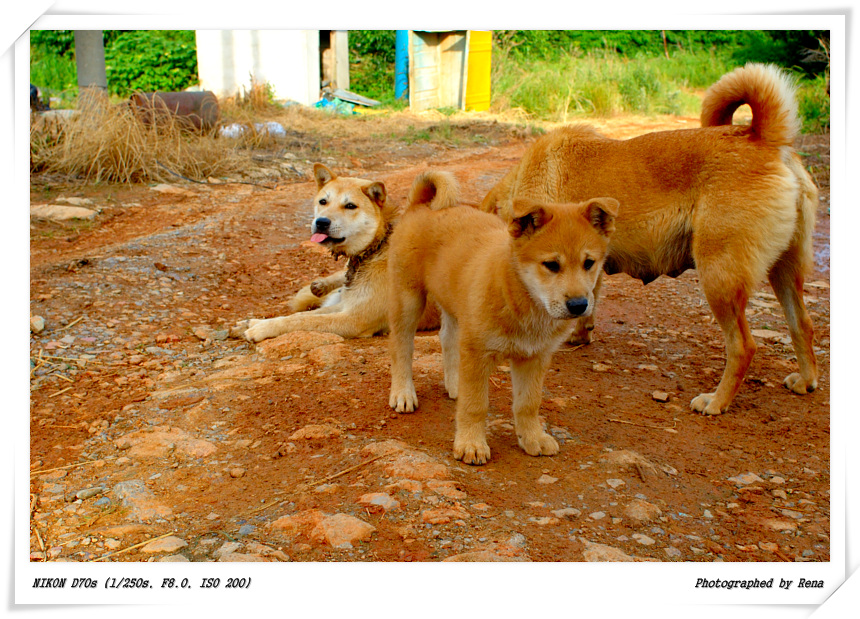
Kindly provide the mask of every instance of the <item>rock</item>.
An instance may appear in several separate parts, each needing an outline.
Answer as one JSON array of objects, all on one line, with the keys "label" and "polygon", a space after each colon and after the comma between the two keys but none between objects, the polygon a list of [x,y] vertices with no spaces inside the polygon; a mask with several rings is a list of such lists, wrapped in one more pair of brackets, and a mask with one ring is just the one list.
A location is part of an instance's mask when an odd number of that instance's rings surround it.
[{"label": "rock", "polygon": [[323,519],[311,534],[311,538],[324,538],[327,543],[333,547],[339,547],[345,544],[351,544],[355,542],[368,540],[377,528],[355,517],[343,513],[339,513]]},{"label": "rock", "polygon": [[245,468],[236,467],[231,469],[229,474],[231,478],[240,478],[244,476],[246,472]]},{"label": "rock", "polygon": [[350,348],[344,344],[331,344],[316,348],[310,351],[307,358],[313,364],[327,368],[333,367],[349,358],[351,354]]},{"label": "rock", "polygon": [[607,485],[614,489],[627,484],[624,480],[623,480],[615,478],[612,479],[608,479],[606,483],[607,483]]},{"label": "rock", "polygon": [[787,493],[783,490],[778,488],[771,491],[771,494],[776,497],[786,500],[788,499]]},{"label": "rock", "polygon": [[341,435],[342,431],[338,428],[329,424],[313,424],[304,427],[293,433],[289,438],[291,440],[299,440],[303,439],[310,440],[318,440],[336,437]]},{"label": "rock", "polygon": [[771,542],[759,542],[758,547],[767,552],[776,553],[779,549],[778,544]]},{"label": "rock", "polygon": [[326,514],[316,509],[302,511],[293,515],[286,515],[272,522],[269,526],[272,530],[291,535],[302,534],[309,537],[311,531],[326,517]]},{"label": "rock", "polygon": [[168,194],[184,197],[194,196],[194,192],[184,188],[173,185],[163,184],[158,184],[150,188],[151,190],[159,193]]},{"label": "rock", "polygon": [[728,478],[728,480],[738,485],[748,485],[754,483],[762,483],[765,481],[760,477],[752,472],[748,472],[732,477]]},{"label": "rock", "polygon": [[643,534],[635,533],[630,536],[640,544],[649,546],[656,543],[654,539],[650,537]]},{"label": "rock", "polygon": [[57,198],[56,197],[56,201],[64,204],[69,204],[75,206],[93,206],[93,201],[87,198],[73,197],[66,197],[62,196]]},{"label": "rock", "polygon": [[654,400],[658,402],[664,403],[669,401],[669,394],[665,392],[661,391],[654,391],[651,395]]},{"label": "rock", "polygon": [[537,483],[541,484],[545,484],[547,485],[556,483],[558,480],[558,478],[550,476],[546,474],[543,474],[537,479]]},{"label": "rock", "polygon": [[664,551],[667,556],[671,558],[679,558],[682,556],[682,552],[677,548],[671,546],[664,548]]},{"label": "rock", "polygon": [[148,553],[153,553],[166,552],[171,553],[188,545],[187,542],[176,536],[167,537],[155,540],[146,545],[141,548],[141,552]]},{"label": "rock", "polygon": [[775,519],[765,519],[761,524],[767,528],[776,531],[793,531],[797,529],[797,524],[791,521]]},{"label": "rock", "polygon": [[542,517],[532,517],[528,520],[540,526],[544,526],[557,524],[560,522],[560,518],[546,516]]},{"label": "rock", "polygon": [[600,363],[593,363],[592,368],[593,371],[603,373],[607,372],[610,370],[610,366]]},{"label": "rock", "polygon": [[580,538],[585,547],[583,554],[585,561],[592,562],[648,562],[657,561],[656,559],[633,556],[629,555],[621,550],[604,544],[596,543]]},{"label": "rock", "polygon": [[575,508],[561,508],[563,509],[552,510],[552,514],[561,519],[567,518],[572,519],[581,516],[581,511]]},{"label": "rock", "polygon": [[85,500],[92,497],[102,493],[105,491],[105,487],[93,487],[81,490],[74,494],[76,499]]},{"label": "rock", "polygon": [[481,550],[449,556],[442,561],[445,562],[526,562],[529,560],[520,556],[508,556],[495,553],[489,550]]},{"label": "rock", "polygon": [[605,512],[601,511],[597,511],[589,514],[589,518],[590,518],[594,520],[598,520],[602,519],[606,516]]},{"label": "rock", "polygon": [[146,459],[153,458],[164,458],[174,452],[178,455],[194,458],[206,457],[216,452],[217,448],[214,444],[208,441],[194,438],[185,432],[177,428],[162,428],[152,432],[139,431],[130,433],[115,440],[114,445],[121,450],[128,450],[128,456],[132,458]]},{"label": "rock", "polygon": [[44,330],[46,325],[45,320],[42,316],[36,315],[30,315],[30,331],[34,333],[40,333]]},{"label": "rock", "polygon": [[782,339],[786,337],[786,335],[777,331],[766,329],[760,329],[758,330],[751,330],[751,334],[755,337],[768,340],[777,340]]},{"label": "rock", "polygon": [[626,517],[639,523],[649,522],[661,516],[662,512],[659,507],[641,499],[633,499],[627,506],[623,512]]},{"label": "rock", "polygon": [[468,495],[464,492],[457,489],[455,481],[445,480],[428,480],[426,483],[426,487],[435,493],[453,500],[458,500],[465,499]]},{"label": "rock", "polygon": [[147,489],[143,481],[137,480],[132,480],[118,483],[113,487],[113,493],[121,502],[122,506],[128,508],[130,517],[139,522],[150,520],[161,519],[174,516],[170,508],[156,500],[155,496]]},{"label": "rock", "polygon": [[455,508],[441,507],[422,511],[422,522],[432,524],[445,524],[454,520],[463,520],[469,518],[470,514],[466,510],[459,507]]},{"label": "rock", "polygon": [[265,357],[271,359],[280,359],[286,356],[295,355],[311,351],[322,346],[344,343],[344,338],[335,334],[305,331],[295,331],[270,339],[264,340],[256,344],[256,350]]},{"label": "rock", "polygon": [[394,499],[386,493],[377,492],[363,495],[358,499],[359,503],[369,506],[380,508],[384,511],[392,511],[400,508],[400,502]]},{"label": "rock", "polygon": [[49,219],[57,221],[66,221],[74,219],[94,220],[98,214],[97,211],[81,207],[43,204],[41,205],[33,205],[30,209],[30,217]]},{"label": "rock", "polygon": [[183,555],[179,554],[170,555],[159,558],[157,562],[191,562],[188,558]]}]

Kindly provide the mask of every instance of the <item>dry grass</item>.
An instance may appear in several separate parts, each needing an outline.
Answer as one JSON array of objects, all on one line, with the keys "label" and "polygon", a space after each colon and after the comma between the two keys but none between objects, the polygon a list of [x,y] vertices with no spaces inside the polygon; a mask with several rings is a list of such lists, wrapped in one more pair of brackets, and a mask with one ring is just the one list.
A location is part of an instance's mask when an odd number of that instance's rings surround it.
[{"label": "dry grass", "polygon": [[79,114],[54,125],[36,122],[31,124],[31,170],[88,182],[127,183],[161,182],[173,176],[164,167],[193,179],[202,179],[236,172],[244,166],[243,158],[231,145],[208,136],[185,132],[170,118],[153,126],[140,122],[128,105],[109,105],[105,103],[86,115]]}]

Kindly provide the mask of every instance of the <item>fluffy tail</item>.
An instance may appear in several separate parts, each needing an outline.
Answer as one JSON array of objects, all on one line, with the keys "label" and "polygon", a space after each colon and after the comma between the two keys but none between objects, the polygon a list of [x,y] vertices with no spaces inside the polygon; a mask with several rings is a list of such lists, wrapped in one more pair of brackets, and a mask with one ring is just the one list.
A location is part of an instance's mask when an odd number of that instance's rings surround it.
[{"label": "fluffy tail", "polygon": [[750,63],[727,74],[707,90],[703,100],[701,118],[701,127],[731,125],[733,113],[743,104],[749,104],[753,114],[751,132],[765,143],[775,146],[790,146],[799,132],[799,124],[794,83],[786,73],[772,65]]},{"label": "fluffy tail", "polygon": [[433,171],[427,171],[420,174],[414,181],[410,191],[408,202],[410,208],[420,205],[426,206],[433,210],[439,210],[457,205],[460,201],[459,186],[453,175],[447,172]]}]

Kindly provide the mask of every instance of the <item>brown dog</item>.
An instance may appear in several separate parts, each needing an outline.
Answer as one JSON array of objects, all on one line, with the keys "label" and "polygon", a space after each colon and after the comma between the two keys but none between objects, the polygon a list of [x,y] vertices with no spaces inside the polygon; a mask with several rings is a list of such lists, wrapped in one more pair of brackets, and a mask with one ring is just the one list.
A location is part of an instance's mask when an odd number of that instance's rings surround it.
[{"label": "brown dog", "polygon": [[428,172],[418,177],[413,185],[407,209],[390,240],[389,267],[390,344],[392,356],[390,406],[398,412],[413,412],[418,404],[412,376],[412,357],[415,333],[429,296],[438,303],[442,313],[441,338],[445,386],[451,398],[457,398],[454,456],[469,464],[483,464],[491,457],[485,434],[489,378],[497,357],[510,359],[513,390],[513,415],[519,444],[530,456],[557,454],[559,444],[543,430],[538,415],[544,376],[553,352],[569,335],[576,317],[589,315],[593,306],[593,290],[604,260],[618,202],[611,198],[597,198],[581,204],[547,204],[524,198],[512,201],[509,223],[471,207],[457,206],[455,180],[445,173]]},{"label": "brown dog", "polygon": [[[261,320],[251,319],[237,329],[245,328],[244,337],[254,343],[294,331],[317,331],[333,333],[349,339],[387,332],[387,267],[388,239],[400,213],[388,200],[384,183],[349,177],[339,177],[323,164],[314,164],[314,172],[318,190],[314,203],[314,215],[311,239],[328,248],[335,257],[343,255],[348,258],[345,270],[317,280],[300,290],[290,301],[291,315]],[[435,305],[430,304],[420,329],[436,329],[440,324]]]},{"label": "brown dog", "polygon": [[[607,274],[624,272],[647,283],[663,274],[674,277],[690,268],[696,268],[707,300],[724,333],[728,364],[715,393],[704,393],[691,400],[693,410],[714,415],[725,411],[737,392],[756,349],[744,312],[751,289],[766,275],[785,312],[800,371],[789,375],[783,383],[795,393],[804,394],[817,388],[817,370],[813,350],[813,327],[803,302],[803,279],[812,264],[812,237],[818,200],[817,190],[791,145],[799,129],[793,87],[787,77],[775,67],[751,64],[723,76],[704,96],[700,129],[658,132],[623,141],[609,139],[584,126],[565,127],[540,138],[526,153],[520,163],[487,195],[480,208],[509,218],[515,196],[547,201],[577,201],[593,195],[611,195],[619,200],[620,208],[609,254],[603,266]],[[751,126],[731,126],[733,111],[746,102],[754,112]],[[591,316],[580,323],[578,336],[583,339],[594,322]]]}]

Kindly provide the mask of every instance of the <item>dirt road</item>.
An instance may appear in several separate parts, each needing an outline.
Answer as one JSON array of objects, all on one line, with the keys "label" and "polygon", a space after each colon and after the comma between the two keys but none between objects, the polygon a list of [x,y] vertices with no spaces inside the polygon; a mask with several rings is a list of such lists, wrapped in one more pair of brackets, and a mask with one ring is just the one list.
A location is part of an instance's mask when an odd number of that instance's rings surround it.
[{"label": "dirt road", "polygon": [[[46,329],[31,336],[31,561],[50,561],[420,561],[459,560],[828,561],[830,556],[829,367],[829,188],[823,175],[814,272],[804,289],[816,330],[820,389],[801,398],[780,385],[795,363],[781,309],[765,282],[754,293],[747,315],[760,345],[743,387],[727,414],[706,419],[687,406],[694,396],[717,385],[724,364],[722,336],[698,287],[695,271],[644,285],[624,275],[607,278],[592,345],[558,351],[547,378],[541,414],[562,448],[554,458],[531,458],[518,448],[512,426],[510,374],[502,365],[492,377],[489,433],[492,461],[474,468],[451,459],[454,403],[445,396],[438,336],[424,333],[416,344],[417,414],[396,415],[388,408],[388,357],[385,337],[352,340],[302,333],[255,345],[229,337],[229,327],[241,318],[283,315],[290,295],[315,276],[342,267],[308,241],[313,185],[308,169],[319,159],[339,173],[384,181],[392,199],[401,204],[416,173],[429,167],[452,171],[469,201],[477,203],[526,148],[530,138],[496,124],[482,123],[455,129],[448,141],[333,138],[313,152],[284,150],[266,159],[250,184],[177,183],[168,187],[99,187],[58,184],[34,177],[31,204],[86,198],[100,214],[88,225],[34,220],[31,226],[31,314],[45,317]],[[696,126],[691,118],[643,122],[621,119],[603,123],[613,137],[628,137],[651,129]],[[802,141],[807,164],[817,170],[829,160],[829,137],[815,135]]]}]

